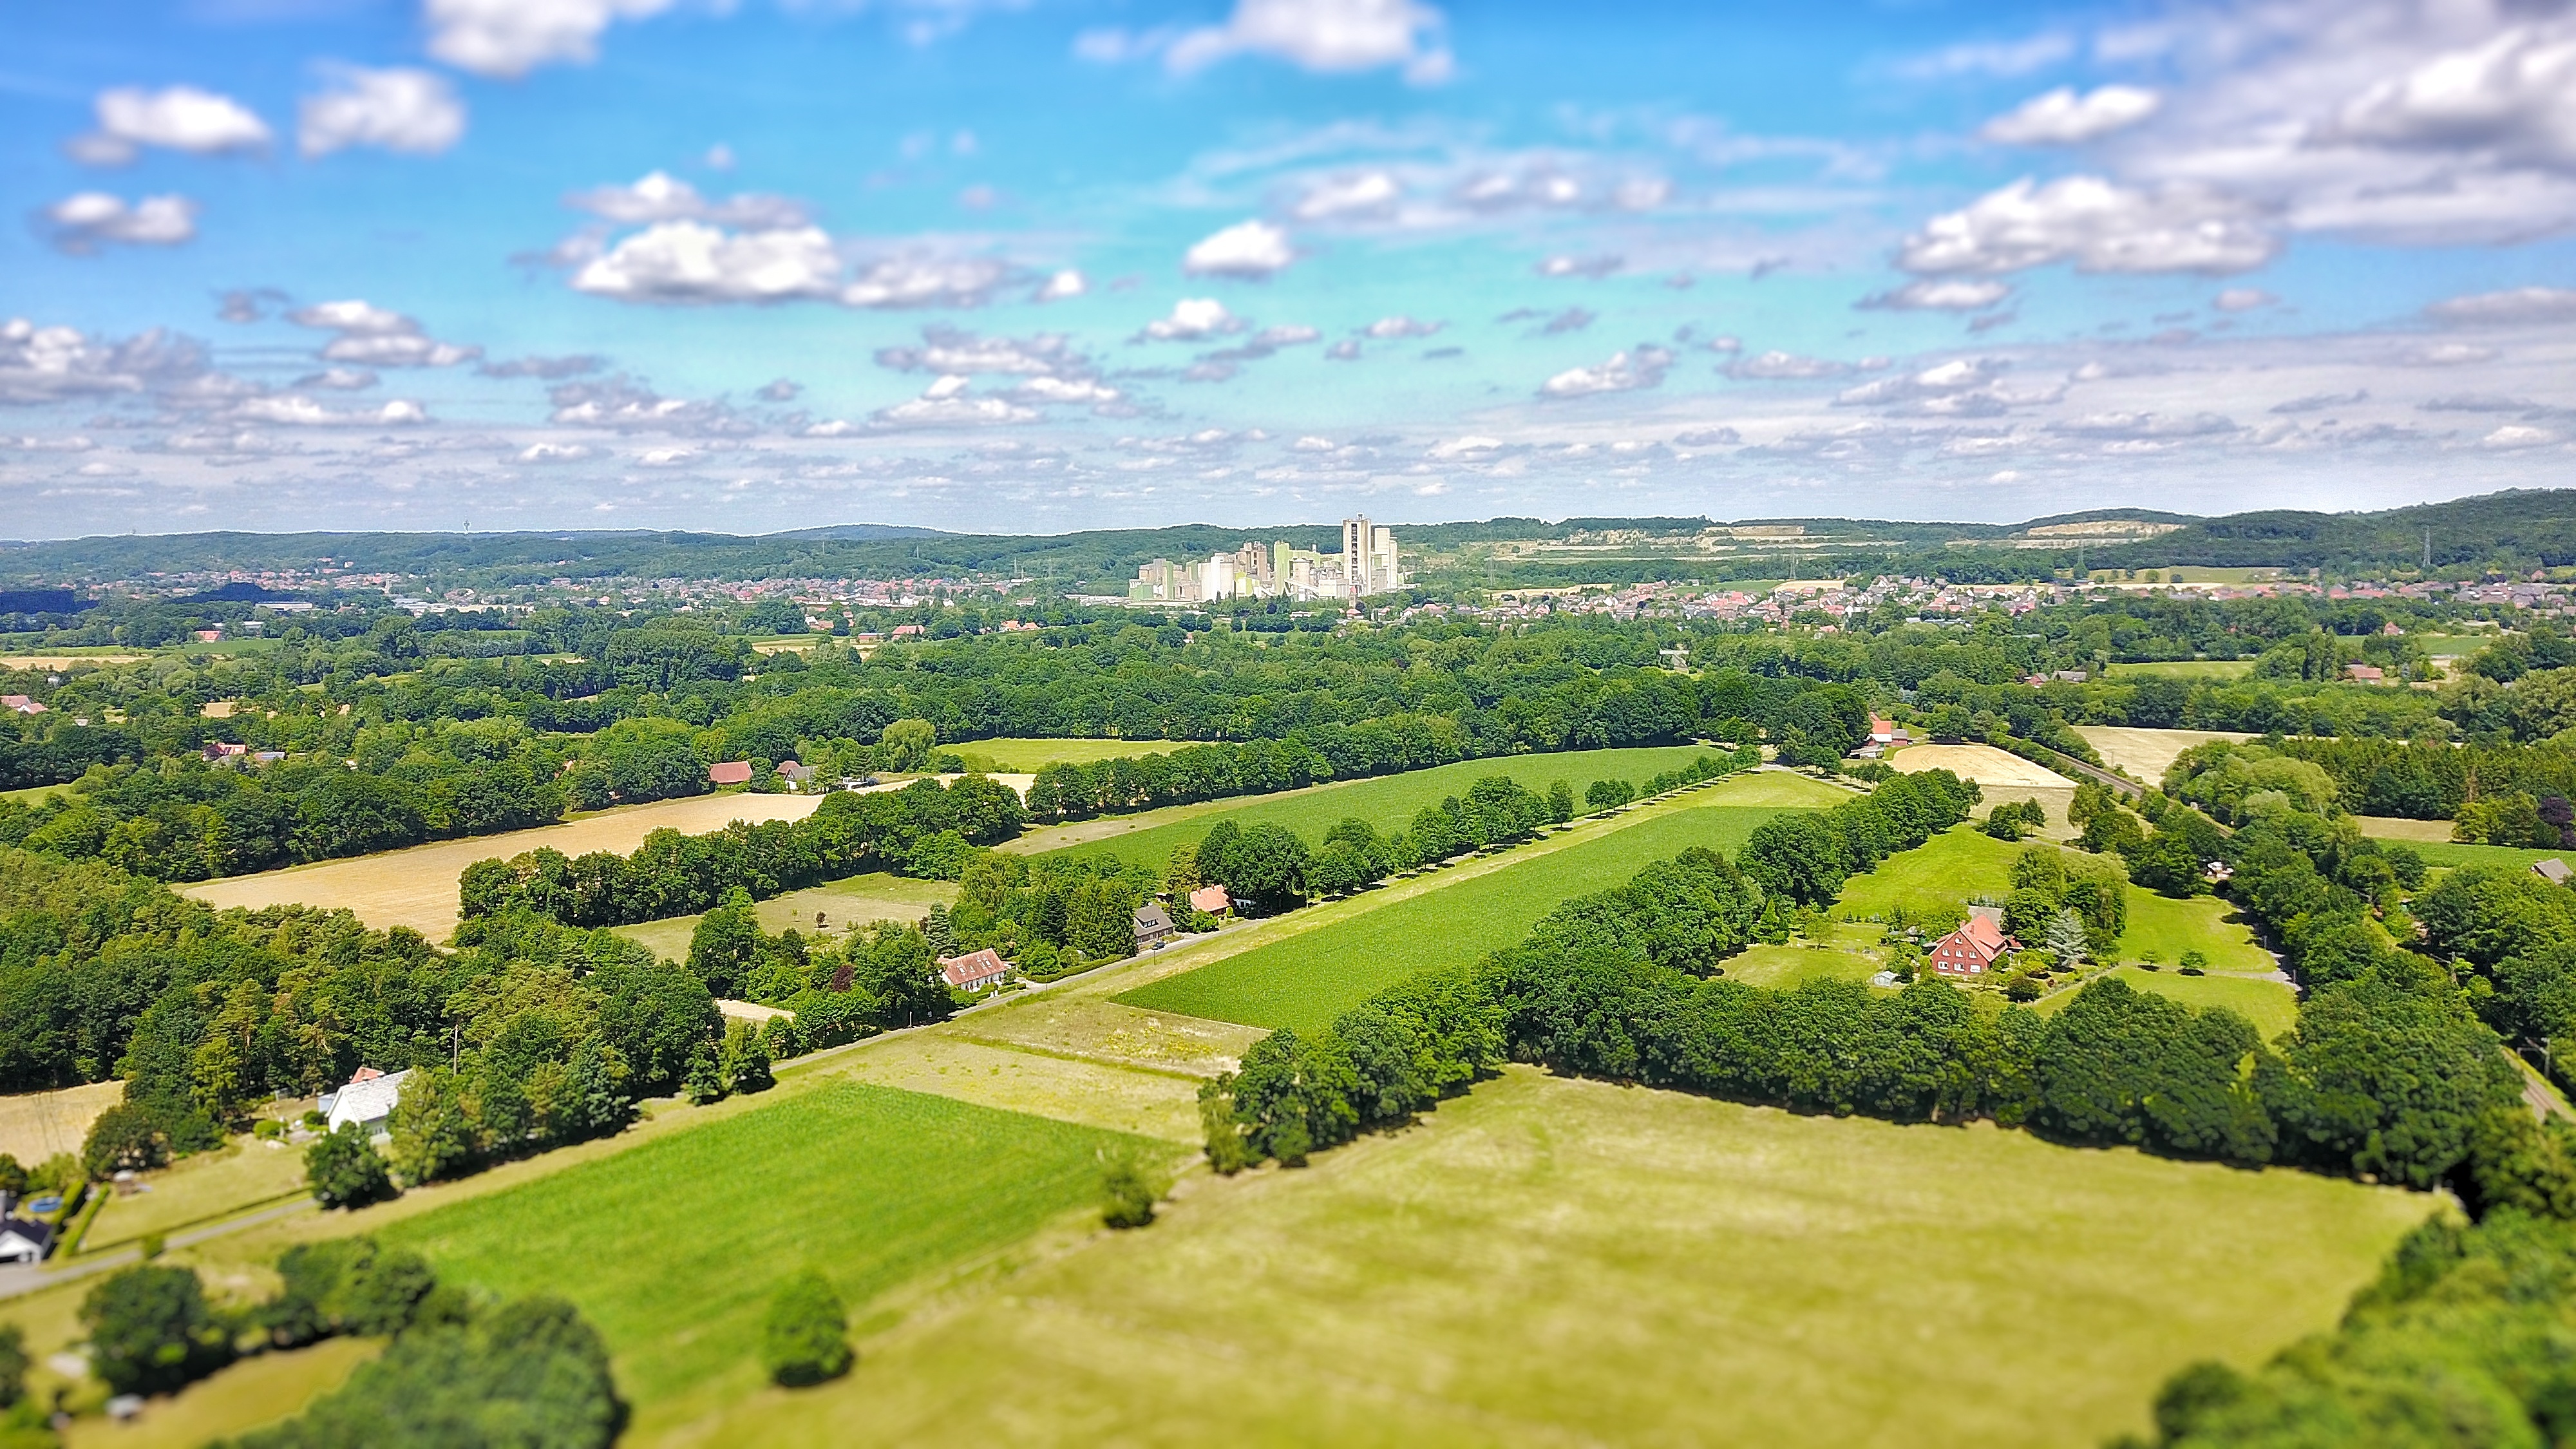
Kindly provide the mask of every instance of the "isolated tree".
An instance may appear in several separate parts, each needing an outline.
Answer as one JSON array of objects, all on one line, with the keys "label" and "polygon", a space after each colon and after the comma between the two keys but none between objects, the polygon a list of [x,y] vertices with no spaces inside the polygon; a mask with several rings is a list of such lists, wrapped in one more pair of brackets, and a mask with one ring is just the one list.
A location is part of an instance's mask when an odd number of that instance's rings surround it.
[{"label": "isolated tree", "polygon": [[2089,946],[2083,920],[2074,910],[2062,908],[2048,921],[2044,938],[2044,946],[2059,962],[2069,965],[2083,964],[2088,958]]},{"label": "isolated tree", "polygon": [[197,1273],[188,1268],[145,1265],[118,1272],[94,1287],[80,1305],[79,1318],[88,1333],[94,1370],[118,1394],[149,1394],[171,1391],[222,1365],[231,1358],[229,1336],[206,1301]]},{"label": "isolated tree", "polygon": [[819,1271],[809,1268],[789,1279],[774,1296],[764,1319],[761,1361],[774,1382],[787,1387],[803,1387],[823,1382],[848,1372],[854,1356],[847,1342],[846,1312],[841,1298]]},{"label": "isolated tree", "polygon": [[353,1209],[395,1195],[388,1167],[376,1150],[365,1127],[352,1121],[318,1139],[306,1152],[307,1179],[314,1198],[325,1208]]}]

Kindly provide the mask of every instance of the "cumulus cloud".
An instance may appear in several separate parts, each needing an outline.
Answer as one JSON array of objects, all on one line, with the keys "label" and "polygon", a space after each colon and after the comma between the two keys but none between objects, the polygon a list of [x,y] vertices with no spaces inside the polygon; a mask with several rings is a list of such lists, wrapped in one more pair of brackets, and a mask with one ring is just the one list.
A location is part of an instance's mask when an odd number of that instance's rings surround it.
[{"label": "cumulus cloud", "polygon": [[1089,360],[1073,349],[1067,336],[1049,333],[1021,339],[1003,337],[987,338],[965,330],[941,325],[924,328],[922,346],[881,348],[874,356],[879,365],[903,371],[924,371],[946,375],[1007,374],[1025,376],[1081,375],[1093,370]]},{"label": "cumulus cloud", "polygon": [[532,356],[495,363],[483,363],[476,368],[480,375],[498,378],[531,377],[550,381],[596,372],[605,366],[605,359],[591,353],[561,356]]},{"label": "cumulus cloud", "polygon": [[390,400],[375,408],[333,409],[301,394],[283,394],[243,400],[231,410],[231,416],[241,421],[305,427],[409,425],[426,423],[429,417],[420,403],[410,400]]},{"label": "cumulus cloud", "polygon": [[754,230],[788,229],[805,226],[809,214],[801,204],[786,198],[754,193],[738,194],[722,202],[711,202],[689,183],[656,169],[629,185],[606,185],[566,195],[565,204],[622,225],[641,225],[666,221],[695,220]]},{"label": "cumulus cloud", "polygon": [[1148,322],[1141,335],[1148,339],[1162,341],[1188,341],[1242,331],[1247,324],[1230,314],[1220,301],[1210,298],[1178,300],[1169,316]]},{"label": "cumulus cloud", "polygon": [[577,462],[595,456],[597,450],[583,444],[534,443],[524,448],[516,456],[516,461],[523,464],[551,464]]},{"label": "cumulus cloud", "polygon": [[2435,321],[2458,326],[2494,326],[2556,324],[2576,321],[2576,289],[2535,286],[2457,297],[2429,305],[2423,310]]},{"label": "cumulus cloud", "polygon": [[1846,374],[1852,369],[1844,363],[1773,350],[1749,357],[1738,356],[1720,369],[1727,377],[1743,380],[1809,380]]},{"label": "cumulus cloud", "polygon": [[1594,367],[1570,369],[1550,377],[1539,390],[1547,397],[1569,398],[1658,387],[1672,361],[1672,354],[1663,348],[1642,344],[1633,350],[1614,353],[1606,362]]},{"label": "cumulus cloud", "polygon": [[425,0],[422,17],[430,32],[429,50],[433,58],[487,77],[516,78],[541,65],[560,62],[587,63],[595,58],[598,38],[613,21],[647,18],[667,8],[672,0]]},{"label": "cumulus cloud", "polygon": [[611,429],[627,432],[661,432],[700,437],[739,436],[755,429],[721,403],[661,397],[630,377],[618,376],[600,380],[562,383],[548,391],[553,410],[549,420],[560,425]]},{"label": "cumulus cloud", "polygon": [[1084,273],[1075,269],[1062,269],[1051,274],[1032,296],[1033,301],[1044,303],[1067,300],[1085,295],[1089,289],[1088,281]]},{"label": "cumulus cloud", "polygon": [[377,374],[367,369],[335,366],[297,379],[292,385],[296,389],[321,389],[339,391],[360,391],[376,386],[380,380]]},{"label": "cumulus cloud", "polygon": [[880,260],[865,267],[839,295],[844,304],[864,308],[906,308],[940,306],[979,306],[1012,275],[1008,266],[989,258],[966,256],[917,255]]},{"label": "cumulus cloud", "polygon": [[1408,79],[1429,85],[1449,78],[1455,61],[1440,40],[1444,20],[1440,11],[1410,0],[1239,0],[1226,24],[1192,29],[1170,41],[1164,61],[1174,72],[1189,73],[1239,54],[1267,54],[1322,73],[1353,72],[1401,65]]},{"label": "cumulus cloud", "polygon": [[1860,302],[1861,307],[1900,310],[1931,310],[1976,311],[1992,307],[2010,294],[2011,286],[1995,280],[1955,278],[1921,278],[1896,289],[1873,294]]},{"label": "cumulus cloud", "polygon": [[970,379],[961,375],[945,375],[932,382],[919,397],[878,410],[871,419],[881,427],[902,428],[999,425],[1033,421],[1039,416],[1035,410],[994,397],[980,397],[969,394]]},{"label": "cumulus cloud", "polygon": [[2084,144],[2141,122],[2155,113],[2162,100],[2154,90],[2125,85],[2105,85],[2083,95],[2065,86],[2032,98],[2013,110],[1986,123],[1979,135],[1998,143],[2031,146]]},{"label": "cumulus cloud", "polygon": [[2012,77],[2028,74],[2070,58],[2076,49],[2072,37],[2061,32],[2044,32],[2020,40],[1965,42],[1901,62],[1893,68],[1898,74],[1914,79],[1937,79],[1978,75]]},{"label": "cumulus cloud", "polygon": [[1443,323],[1421,321],[1406,315],[1396,315],[1379,319],[1363,329],[1364,335],[1374,339],[1393,339],[1427,337],[1442,331]]},{"label": "cumulus cloud", "polygon": [[38,224],[54,247],[73,254],[92,254],[111,244],[144,245],[178,245],[195,237],[196,203],[177,195],[148,196],[130,205],[120,197],[102,192],[82,192],[38,212]]},{"label": "cumulus cloud", "polygon": [[209,375],[203,344],[156,329],[122,341],[93,338],[67,326],[38,327],[23,317],[0,323],[0,403],[27,405],[185,387]]},{"label": "cumulus cloud", "polygon": [[828,236],[813,226],[733,233],[694,220],[658,222],[625,238],[577,271],[570,284],[577,290],[634,302],[657,303],[755,302],[831,296],[839,290],[841,263]]},{"label": "cumulus cloud", "polygon": [[2516,450],[2551,445],[2560,441],[2560,435],[2550,430],[2523,425],[2504,425],[2495,429],[2480,440],[2480,447],[2497,450]]},{"label": "cumulus cloud", "polygon": [[375,69],[340,67],[331,72],[331,89],[304,98],[299,106],[298,148],[305,157],[317,157],[352,146],[367,145],[413,155],[436,155],[455,145],[465,130],[467,112],[449,80],[433,72],[406,68]]},{"label": "cumulus cloud", "polygon": [[1694,429],[1677,434],[1672,441],[1676,447],[1708,447],[1740,444],[1743,440],[1737,428],[1722,426]]},{"label": "cumulus cloud", "polygon": [[2053,424],[2056,431],[2064,434],[2097,439],[2143,441],[2197,438],[2237,432],[2237,424],[2224,416],[2208,412],[2183,415],[2172,415],[2141,411],[2112,411],[2081,416]]},{"label": "cumulus cloud", "polygon": [[2027,177],[1980,198],[1962,210],[1937,216],[1899,246],[1898,265],[1919,275],[2000,274],[2067,260],[2088,272],[2236,272],[2262,265],[2277,251],[2277,241],[2252,221],[2245,206],[2207,187],[2179,184],[2148,190],[2125,187],[2098,176],[2077,175],[2039,185]]},{"label": "cumulus cloud", "polygon": [[480,358],[483,348],[440,342],[425,335],[416,320],[357,298],[319,303],[291,311],[286,319],[300,326],[339,332],[339,336],[324,346],[320,355],[327,361],[370,367],[445,367]]},{"label": "cumulus cloud", "polygon": [[1571,255],[1554,255],[1541,260],[1534,268],[1539,275],[1555,278],[1576,277],[1596,279],[1614,274],[1624,266],[1624,258],[1614,255],[1575,256]]},{"label": "cumulus cloud", "polygon": [[787,378],[781,377],[774,380],[757,390],[754,394],[759,400],[776,403],[785,403],[793,400],[803,392],[803,385]]},{"label": "cumulus cloud", "polygon": [[2268,409],[2273,414],[2293,415],[2355,405],[2369,398],[2367,389],[2357,389],[2348,392],[2309,394],[2285,400]]},{"label": "cumulus cloud", "polygon": [[146,145],[197,154],[264,150],[273,138],[269,127],[255,114],[231,98],[186,84],[152,91],[139,87],[119,87],[99,92],[93,103],[98,129],[69,143],[74,158],[93,165],[120,165],[132,161]]},{"label": "cumulus cloud", "polygon": [[2576,36],[2532,26],[2513,26],[2479,46],[2438,55],[2402,75],[2385,80],[2351,100],[2321,133],[2320,140],[2368,142],[2400,148],[2480,149],[2509,162],[2557,167],[2576,166]]},{"label": "cumulus cloud", "polygon": [[1183,259],[1185,273],[1264,279],[1294,263],[1297,255],[1284,229],[1254,218],[1223,229],[1190,246]]},{"label": "cumulus cloud", "polygon": [[2219,292],[2211,305],[2225,313],[2247,311],[2278,303],[2278,297],[2267,291],[2254,288],[2228,288]]}]

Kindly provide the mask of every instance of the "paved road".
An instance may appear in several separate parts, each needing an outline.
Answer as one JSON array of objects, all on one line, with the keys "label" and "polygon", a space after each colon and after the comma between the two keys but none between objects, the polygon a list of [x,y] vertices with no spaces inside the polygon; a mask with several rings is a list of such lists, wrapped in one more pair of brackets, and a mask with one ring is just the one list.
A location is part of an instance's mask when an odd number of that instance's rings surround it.
[{"label": "paved road", "polygon": [[[139,1247],[126,1247],[110,1252],[42,1265],[0,1269],[0,1301],[34,1292],[142,1261]],[[311,1199],[299,1199],[202,1228],[171,1234],[166,1241],[169,1247],[189,1246],[295,1213],[313,1210],[316,1205]]]}]

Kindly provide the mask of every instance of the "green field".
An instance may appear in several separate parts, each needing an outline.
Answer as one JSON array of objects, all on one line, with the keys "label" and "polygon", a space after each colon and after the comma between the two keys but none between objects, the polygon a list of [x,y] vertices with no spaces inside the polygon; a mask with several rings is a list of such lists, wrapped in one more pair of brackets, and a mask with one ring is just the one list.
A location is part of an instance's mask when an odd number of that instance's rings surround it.
[{"label": "green field", "polygon": [[1074,738],[997,738],[960,742],[940,747],[943,752],[960,755],[971,768],[996,773],[1032,773],[1045,765],[1055,763],[1089,764],[1106,759],[1164,753],[1188,747],[1193,741]]},{"label": "green field", "polygon": [[687,1430],[689,1444],[1506,1445],[1842,1445],[2057,1449],[2148,1429],[2148,1404],[2167,1375],[2204,1356],[2251,1368],[2302,1335],[2327,1329],[2398,1238],[2445,1200],[2290,1171],[2243,1171],[2113,1150],[2068,1150],[2020,1133],[1806,1116],[1512,1069],[1408,1130],[1333,1150],[1308,1169],[1194,1179],[1156,1225],[1031,1267],[955,1312],[867,1342],[851,1379],[799,1394],[763,1393]]},{"label": "green field", "polygon": [[444,1279],[505,1295],[554,1292],[574,1300],[609,1341],[621,1390],[647,1419],[689,1416],[761,1385],[756,1356],[762,1310],[781,1280],[809,1265],[824,1271],[864,1323],[878,1299],[1020,1242],[1050,1222],[1097,1200],[1097,1153],[1143,1140],[896,1089],[835,1082],[483,1197],[383,1226],[382,1238],[427,1254]]},{"label": "green field", "polygon": [[[2102,974],[2118,977],[2139,990],[2156,992],[2198,1008],[2225,1006],[2248,1018],[2267,1042],[2295,1024],[2299,1004],[2291,987],[2283,982],[2235,976],[2184,976],[2169,968],[2154,972],[2126,966]],[[2043,1015],[2052,1015],[2072,1002],[2078,992],[2071,989],[2053,993],[2034,1004]]]},{"label": "green field", "polygon": [[[834,935],[881,920],[919,920],[934,903],[954,903],[958,888],[954,882],[919,880],[875,872],[773,897],[757,903],[755,910],[764,930],[774,934],[792,927],[810,938],[817,933],[814,918],[818,912],[826,916],[826,931]],[[699,914],[614,927],[614,933],[646,945],[662,958],[686,961]]]},{"label": "green field", "polygon": [[[1891,857],[1874,871],[1847,884],[1833,911],[1838,918],[1885,917],[1901,906],[1911,916],[1964,905],[1974,896],[1999,901],[2010,893],[2010,863],[2023,847],[2001,842],[1963,824],[1915,850]],[[2120,944],[2124,959],[2141,959],[2151,951],[2165,964],[2178,963],[2183,950],[2199,950],[2208,957],[2210,970],[2260,973],[2278,969],[2275,960],[2258,946],[2229,903],[2211,896],[2178,901],[2132,885],[2128,892],[2128,926]]]},{"label": "green field", "polygon": [[1134,1006],[1250,1025],[1318,1030],[1378,991],[1423,971],[1468,961],[1519,941],[1539,918],[1567,898],[1622,884],[1645,865],[1696,845],[1733,853],[1758,825],[1781,810],[1838,804],[1846,794],[1801,776],[1768,772],[1732,780],[1596,838],[1504,862],[1500,868],[1370,909],[1365,896],[1352,903],[1360,908],[1324,926],[1125,993],[1116,999]]},{"label": "green field", "polygon": [[2479,865],[2525,869],[2542,860],[2557,858],[2576,864],[2576,851],[2531,849],[2443,841],[2439,842],[2407,841],[2430,867],[2452,867]]},{"label": "green field", "polygon": [[1063,848],[1087,855],[1109,853],[1127,861],[1159,868],[1168,862],[1174,846],[1198,840],[1220,816],[1243,826],[1278,823],[1315,842],[1341,818],[1356,816],[1383,830],[1402,829],[1420,808],[1463,793],[1478,779],[1504,774],[1542,793],[1557,780],[1567,781],[1579,798],[1587,785],[1596,779],[1621,778],[1634,784],[1714,750],[1698,747],[1661,747],[1510,756],[1462,762],[1426,770],[1370,778],[1316,789],[1204,806],[1177,807],[1170,823],[1156,823],[1162,812],[1125,821],[1088,822],[1101,830],[1100,838]]}]

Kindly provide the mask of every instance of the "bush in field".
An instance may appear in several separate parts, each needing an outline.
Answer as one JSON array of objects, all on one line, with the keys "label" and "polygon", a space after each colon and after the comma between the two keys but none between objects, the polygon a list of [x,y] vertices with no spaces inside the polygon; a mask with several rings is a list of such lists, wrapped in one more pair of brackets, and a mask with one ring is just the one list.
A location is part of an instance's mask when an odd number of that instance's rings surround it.
[{"label": "bush in field", "polygon": [[1133,1229],[1147,1226],[1154,1220],[1156,1203],[1169,1187],[1148,1166],[1131,1155],[1122,1154],[1109,1157],[1103,1164],[1101,1190],[1103,1223],[1113,1229]]},{"label": "bush in field", "polygon": [[764,1321],[761,1362],[773,1381],[788,1388],[819,1384],[847,1372],[854,1358],[846,1337],[846,1314],[841,1298],[819,1271],[809,1268],[788,1280],[773,1299]]},{"label": "bush in field", "polygon": [[307,1181],[315,1199],[325,1208],[358,1208],[395,1194],[388,1166],[376,1150],[365,1127],[352,1121],[316,1141],[306,1152]]}]

